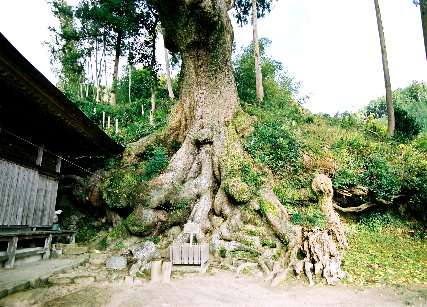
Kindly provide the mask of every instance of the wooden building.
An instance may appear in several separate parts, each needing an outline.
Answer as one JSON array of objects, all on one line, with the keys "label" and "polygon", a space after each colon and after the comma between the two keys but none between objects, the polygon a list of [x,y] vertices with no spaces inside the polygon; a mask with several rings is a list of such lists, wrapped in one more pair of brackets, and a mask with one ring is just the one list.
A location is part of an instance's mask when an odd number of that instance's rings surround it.
[{"label": "wooden building", "polygon": [[[70,175],[80,173],[85,168],[108,157],[120,154],[124,148],[115,142],[90,120],[9,43],[0,32],[0,242],[8,242],[6,251],[0,251],[0,261],[5,260],[10,263],[10,253],[19,248],[18,239],[20,235],[28,239],[42,235],[47,242],[55,235],[61,234],[51,229],[53,223],[59,179],[61,175]],[[45,243],[43,252],[48,248]]]}]

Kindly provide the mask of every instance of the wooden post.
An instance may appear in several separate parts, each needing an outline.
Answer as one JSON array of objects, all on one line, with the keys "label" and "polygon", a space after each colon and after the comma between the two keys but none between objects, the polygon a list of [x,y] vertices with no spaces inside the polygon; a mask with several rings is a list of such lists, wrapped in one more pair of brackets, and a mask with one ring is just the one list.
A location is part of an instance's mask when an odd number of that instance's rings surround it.
[{"label": "wooden post", "polygon": [[103,110],[102,115],[102,127],[105,128],[105,113]]},{"label": "wooden post", "polygon": [[36,165],[39,166],[41,166],[43,158],[43,154],[44,150],[43,147],[38,147],[38,153],[36,161]]},{"label": "wooden post", "polygon": [[155,260],[151,262],[151,282],[153,283],[161,281],[162,276],[161,275],[161,271],[162,261],[160,260]]},{"label": "wooden post", "polygon": [[44,248],[43,259],[49,259],[50,255],[51,245],[52,239],[52,235],[49,235],[45,240]]},{"label": "wooden post", "polygon": [[62,158],[60,157],[57,158],[56,169],[56,173],[60,173],[61,168]]},{"label": "wooden post", "polygon": [[8,243],[7,254],[8,258],[5,264],[5,268],[8,269],[12,269],[14,266],[15,259],[15,255],[17,247],[18,237],[13,237]]},{"label": "wooden post", "polygon": [[117,134],[119,132],[118,125],[118,119],[115,119],[115,133]]},{"label": "wooden post", "polygon": [[110,116],[108,116],[107,123],[107,128],[109,129],[111,124],[111,120]]},{"label": "wooden post", "polygon": [[164,261],[162,264],[162,273],[161,271],[162,279],[162,283],[170,283],[171,276],[171,272],[172,264],[170,261]]}]

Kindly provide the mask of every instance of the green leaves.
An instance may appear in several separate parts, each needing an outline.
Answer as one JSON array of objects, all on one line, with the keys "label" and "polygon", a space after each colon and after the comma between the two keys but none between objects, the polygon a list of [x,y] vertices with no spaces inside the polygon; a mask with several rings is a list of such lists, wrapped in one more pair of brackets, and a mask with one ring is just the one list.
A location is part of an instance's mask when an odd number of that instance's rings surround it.
[{"label": "green leaves", "polygon": [[301,157],[300,150],[300,146],[288,130],[279,124],[274,122],[264,122],[256,125],[253,133],[246,139],[245,148],[255,160],[267,165],[274,171],[279,174],[285,172],[285,170],[296,166]]},{"label": "green leaves", "polygon": [[[234,0],[234,16],[237,20],[240,25],[247,24],[250,19],[252,7],[252,0]],[[257,4],[257,18],[263,17],[271,11],[272,5],[273,0],[256,0]]]},{"label": "green leaves", "polygon": [[[260,52],[261,68],[263,79],[264,95],[265,93],[264,104],[278,104],[286,102],[292,99],[293,94],[297,91],[298,86],[288,74],[281,63],[267,56],[266,51],[271,43],[268,39],[263,38],[259,40]],[[256,103],[255,67],[253,44],[251,44],[244,49],[242,54],[238,55],[234,62],[235,76],[239,98],[248,103]]]}]

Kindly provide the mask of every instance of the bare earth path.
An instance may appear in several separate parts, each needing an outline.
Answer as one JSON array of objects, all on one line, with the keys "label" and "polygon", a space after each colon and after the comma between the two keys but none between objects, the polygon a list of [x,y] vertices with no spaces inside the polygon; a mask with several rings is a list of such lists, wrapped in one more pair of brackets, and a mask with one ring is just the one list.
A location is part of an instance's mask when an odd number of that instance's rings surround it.
[{"label": "bare earth path", "polygon": [[379,288],[357,289],[353,287],[339,286],[320,286],[310,287],[301,283],[280,287],[276,289],[272,289],[262,282],[245,277],[237,277],[230,273],[218,273],[213,276],[203,276],[174,280],[169,284],[156,285],[148,284],[138,288],[130,288],[113,294],[111,301],[107,306],[235,306],[404,306],[409,304],[415,306],[427,306],[425,291],[401,291],[391,288]]},{"label": "bare earth path", "polygon": [[63,307],[72,306],[84,307],[107,306],[210,306],[382,306],[427,306],[427,288],[412,289],[383,287],[373,288],[357,288],[353,286],[318,286],[310,287],[300,282],[296,282],[273,289],[268,286],[263,282],[249,277],[239,277],[232,273],[221,272],[211,275],[185,277],[173,279],[170,284],[153,284],[145,283],[141,286],[133,286],[125,284],[103,284],[95,283],[79,287],[63,286],[32,290],[11,295],[0,301],[0,306],[47,306],[52,307],[59,306]]}]

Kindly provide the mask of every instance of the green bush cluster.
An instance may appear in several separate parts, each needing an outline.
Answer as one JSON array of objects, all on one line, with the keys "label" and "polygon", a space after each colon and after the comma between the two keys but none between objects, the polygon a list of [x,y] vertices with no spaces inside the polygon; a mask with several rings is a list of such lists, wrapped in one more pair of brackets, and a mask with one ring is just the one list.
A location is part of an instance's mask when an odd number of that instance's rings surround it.
[{"label": "green bush cluster", "polygon": [[144,180],[149,180],[153,178],[166,168],[169,162],[168,152],[166,148],[162,146],[154,146],[150,145],[146,150],[143,157],[146,162],[145,165],[143,177]]},{"label": "green bush cluster", "polygon": [[136,162],[129,164],[122,163],[113,159],[108,168],[109,175],[104,178],[101,187],[101,191],[104,199],[108,207],[113,208],[130,208],[134,207],[144,192],[146,186],[146,182],[158,175],[162,171],[167,167],[169,160],[168,151],[163,145],[150,145],[144,154],[142,162]]},{"label": "green bush cluster", "polygon": [[119,163],[110,169],[108,176],[104,178],[101,187],[102,196],[109,208],[114,208],[118,209],[123,208],[132,208],[135,204],[135,196],[138,186],[138,190],[142,188],[141,184],[142,184],[144,180],[142,174],[142,164],[135,163],[127,166]]},{"label": "green bush cluster", "polygon": [[395,133],[397,138],[404,140],[410,140],[417,136],[422,130],[422,126],[418,121],[416,117],[401,107],[397,106],[394,111],[395,111]]},{"label": "green bush cluster", "polygon": [[245,148],[255,160],[267,165],[275,172],[279,174],[284,172],[288,169],[294,168],[298,163],[301,158],[300,146],[289,130],[285,127],[276,122],[272,121],[270,122],[263,122],[255,124],[255,131],[245,140]]},{"label": "green bush cluster", "polygon": [[[426,84],[418,82],[413,82],[411,85],[405,88],[393,91],[393,102],[395,109],[396,132],[396,136],[400,141],[409,140],[422,131],[427,132],[427,88]],[[377,118],[385,118],[387,115],[385,99],[386,98],[382,97],[370,102],[365,111],[367,115],[372,115]]]}]

